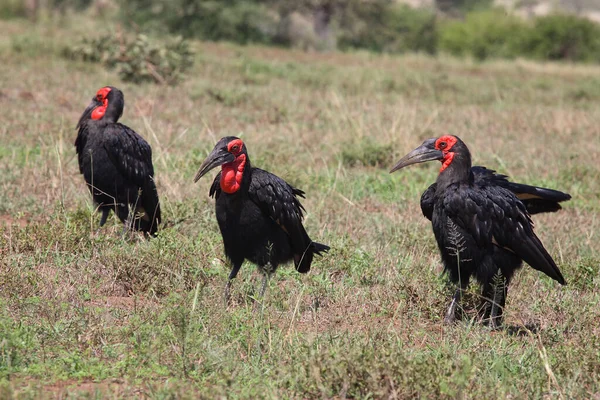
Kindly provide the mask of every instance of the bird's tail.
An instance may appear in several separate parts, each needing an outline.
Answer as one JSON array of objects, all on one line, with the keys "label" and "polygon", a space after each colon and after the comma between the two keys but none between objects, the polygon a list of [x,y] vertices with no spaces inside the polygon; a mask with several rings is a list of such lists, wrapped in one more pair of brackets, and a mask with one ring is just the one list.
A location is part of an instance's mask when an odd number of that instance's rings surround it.
[{"label": "bird's tail", "polygon": [[324,255],[321,253],[327,253],[330,249],[331,248],[327,245],[315,242],[312,242],[311,245],[313,249],[313,253],[318,255],[320,256]]},{"label": "bird's tail", "polygon": [[307,273],[310,269],[312,262],[314,254],[321,256],[330,250],[329,246],[319,243],[310,241],[310,243],[302,254],[298,254],[294,256],[295,266],[296,264],[296,270],[301,273]]},{"label": "bird's tail", "polygon": [[567,193],[556,190],[517,183],[508,182],[506,187],[510,190],[521,200],[528,210],[529,214],[534,214],[546,212],[554,212],[559,210],[563,207],[558,203],[565,201],[570,200],[571,196]]}]

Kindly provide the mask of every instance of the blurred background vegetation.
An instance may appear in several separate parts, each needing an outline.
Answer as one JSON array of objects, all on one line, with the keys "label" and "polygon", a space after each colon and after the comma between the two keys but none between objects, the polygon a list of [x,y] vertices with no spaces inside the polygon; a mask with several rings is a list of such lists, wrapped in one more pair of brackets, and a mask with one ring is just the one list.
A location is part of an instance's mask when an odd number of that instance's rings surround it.
[{"label": "blurred background vegetation", "polygon": [[[98,17],[118,19],[127,31],[159,37],[166,34],[203,40],[261,44],[300,48],[311,51],[323,51],[363,49],[377,52],[400,53],[408,52],[443,53],[483,60],[490,58],[513,58],[520,57],[541,60],[562,60],[588,62],[600,62],[600,24],[581,15],[584,0],[564,0],[553,3],[563,7],[546,10],[545,15],[524,15],[540,0],[527,0],[512,4],[510,10],[501,6],[509,3],[497,0],[403,0],[408,3],[396,0],[3,0],[0,4],[0,18],[28,18],[35,21],[45,18],[58,18],[70,13],[93,13]],[[92,33],[86,44],[92,45],[95,38]],[[185,63],[187,48],[181,57]]]}]

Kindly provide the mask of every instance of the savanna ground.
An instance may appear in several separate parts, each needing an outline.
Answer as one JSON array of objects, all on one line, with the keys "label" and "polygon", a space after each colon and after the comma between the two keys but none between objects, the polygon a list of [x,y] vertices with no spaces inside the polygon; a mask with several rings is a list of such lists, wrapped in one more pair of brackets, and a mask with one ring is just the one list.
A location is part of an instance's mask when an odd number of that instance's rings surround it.
[{"label": "savanna ground", "polygon": [[[414,56],[395,57],[366,54],[315,54],[271,48],[195,43],[197,61],[187,80],[175,87],[129,85],[98,65],[67,61],[59,56],[61,47],[82,35],[114,28],[107,22],[67,20],[52,24],[0,22],[0,138],[0,398],[188,398],[220,396],[238,398],[503,398],[598,398],[600,394],[600,289],[598,232],[600,228],[600,67],[512,62],[470,63],[451,59]],[[419,194],[434,180],[439,166],[430,164],[387,174],[393,162],[427,138],[446,133],[459,134],[471,148],[475,162],[511,176],[515,180],[565,190],[574,196],[558,214],[535,216],[537,232],[569,282],[565,288],[527,266],[519,272],[510,288],[506,313],[509,327],[534,326],[534,330],[492,332],[472,319],[447,327],[440,321],[452,291],[445,282],[429,222],[420,215]],[[254,298],[261,278],[252,265],[245,265],[234,284],[234,306],[224,308],[222,295],[228,272],[208,188],[212,177],[193,185],[193,175],[218,138],[235,134],[245,139],[254,165],[266,168],[306,191],[306,227],[313,239],[331,245],[331,253],[315,262],[309,275],[298,275],[291,266],[282,267],[270,282],[262,312],[254,312]],[[153,147],[156,177],[163,208],[164,227],[156,240],[122,240],[121,227],[114,218],[97,234],[98,218],[78,168],[73,145],[76,121],[98,88],[108,84],[123,88],[127,103],[122,121],[146,137]],[[465,306],[470,317],[477,301],[475,288]]]}]

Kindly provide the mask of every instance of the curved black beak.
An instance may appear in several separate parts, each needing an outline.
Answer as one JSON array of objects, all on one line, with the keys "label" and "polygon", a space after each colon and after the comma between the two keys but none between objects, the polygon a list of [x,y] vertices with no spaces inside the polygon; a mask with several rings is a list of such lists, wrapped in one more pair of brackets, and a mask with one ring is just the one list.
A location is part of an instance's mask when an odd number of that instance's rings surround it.
[{"label": "curved black beak", "polygon": [[235,160],[235,156],[222,147],[216,147],[203,162],[200,167],[193,181],[196,182],[203,176],[208,172],[214,168],[224,164],[233,162]]},{"label": "curved black beak", "polygon": [[412,151],[400,159],[389,172],[392,173],[400,169],[413,164],[425,162],[435,160],[443,160],[443,152],[439,150],[435,149],[436,138],[426,140],[423,144]]},{"label": "curved black beak", "polygon": [[101,103],[99,102],[94,98],[90,104],[87,107],[81,116],[75,129],[79,129],[85,122],[91,118],[92,111],[97,107],[101,105]]}]

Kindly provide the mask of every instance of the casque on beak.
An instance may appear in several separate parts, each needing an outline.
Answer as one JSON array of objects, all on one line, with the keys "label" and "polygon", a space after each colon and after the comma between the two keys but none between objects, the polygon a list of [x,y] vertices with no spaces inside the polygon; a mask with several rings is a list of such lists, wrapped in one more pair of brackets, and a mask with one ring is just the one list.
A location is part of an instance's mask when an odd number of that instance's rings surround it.
[{"label": "casque on beak", "polygon": [[413,164],[436,160],[442,160],[444,156],[443,152],[435,148],[436,139],[432,138],[427,140],[421,145],[400,159],[389,172],[392,173],[400,169]]},{"label": "casque on beak", "polygon": [[235,156],[227,151],[225,148],[219,147],[215,147],[208,157],[204,160],[199,169],[193,181],[196,182],[209,171],[221,165],[235,161]]},{"label": "casque on beak", "polygon": [[99,102],[94,98],[92,101],[84,111],[75,129],[79,129],[85,122],[91,118],[92,111],[97,107],[103,104]]}]

